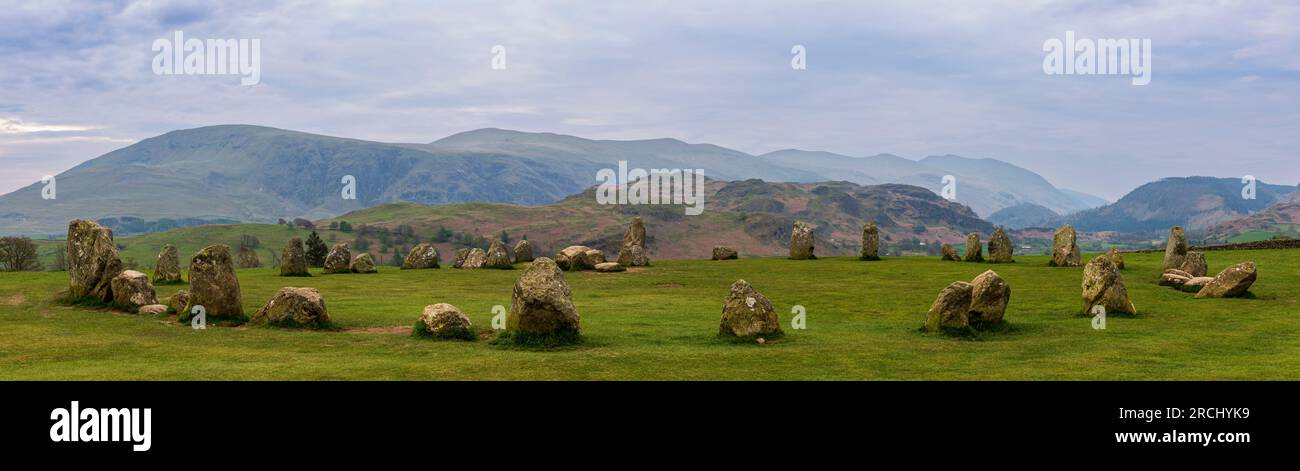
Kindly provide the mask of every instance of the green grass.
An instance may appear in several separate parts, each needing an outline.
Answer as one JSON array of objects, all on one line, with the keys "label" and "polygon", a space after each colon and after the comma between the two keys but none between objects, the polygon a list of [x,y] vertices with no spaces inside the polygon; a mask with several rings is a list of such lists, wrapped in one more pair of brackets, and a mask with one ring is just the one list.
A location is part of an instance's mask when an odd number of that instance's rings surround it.
[{"label": "green grass", "polygon": [[[1250,299],[1193,299],[1193,295],[1157,285],[1162,254],[1125,254],[1128,269],[1123,274],[1139,316],[1107,318],[1107,330],[1092,330],[1090,318],[1080,314],[1080,268],[1049,268],[1045,256],[1018,256],[1015,265],[940,262],[937,257],[893,258],[864,263],[853,257],[824,257],[812,262],[779,258],[747,258],[725,262],[656,260],[655,266],[622,273],[566,272],[582,322],[582,344],[548,351],[503,347],[490,342],[435,342],[412,337],[411,327],[425,305],[447,301],[464,311],[479,332],[490,330],[493,305],[508,306],[517,270],[401,270],[381,266],[379,274],[284,278],[273,268],[239,270],[246,312],[252,313],[284,286],[308,286],[320,289],[338,331],[212,326],[202,332],[175,323],[175,317],[136,316],[99,308],[63,305],[55,299],[67,282],[65,273],[0,273],[0,380],[325,379],[638,379],[657,380],[834,379],[1147,380],[1173,379],[1300,380],[1300,250],[1290,251],[1215,251],[1206,254],[1212,273],[1244,259],[1258,262],[1260,274]],[[1013,288],[1006,329],[960,338],[918,331],[937,292],[955,280],[969,280],[988,268],[997,271]],[[744,278],[770,299],[781,316],[784,337],[764,345],[731,343],[717,336],[722,304],[733,281]],[[807,331],[789,328],[793,305],[806,307]],[[185,285],[157,286],[162,299]]]}]

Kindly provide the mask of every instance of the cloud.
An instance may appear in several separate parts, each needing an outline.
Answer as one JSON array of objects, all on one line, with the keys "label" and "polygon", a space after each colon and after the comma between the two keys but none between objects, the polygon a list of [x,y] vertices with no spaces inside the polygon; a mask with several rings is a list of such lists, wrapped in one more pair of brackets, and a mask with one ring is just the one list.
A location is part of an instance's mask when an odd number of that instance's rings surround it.
[{"label": "cloud", "polygon": [[[1156,0],[1143,2],[1033,1],[833,1],[801,6],[773,0],[598,2],[452,0],[429,2],[182,1],[24,2],[0,13],[0,113],[23,126],[81,126],[94,129],[46,129],[41,142],[4,143],[8,160],[20,151],[42,166],[70,167],[113,146],[177,129],[216,124],[249,123],[380,141],[425,142],[468,129],[492,127],[571,133],[599,139],[669,137],[724,145],[755,153],[790,147],[863,155],[888,152],[913,158],[945,153],[1002,159],[1042,173],[1052,182],[1114,199],[1145,181],[1192,172],[1228,176],[1252,173],[1267,181],[1300,182],[1300,168],[1288,164],[1300,142],[1290,126],[1300,121],[1300,6],[1283,3]],[[1151,37],[1155,50],[1153,84],[1137,88],[1121,77],[1043,76],[1041,45],[1069,30],[1085,37]],[[259,38],[262,44],[262,84],[243,88],[236,77],[156,76],[151,71],[151,42],[181,29],[191,38]],[[808,47],[808,71],[790,70],[790,46]],[[507,47],[508,69],[491,69],[491,47]]]},{"label": "cloud", "polygon": [[25,122],[15,119],[6,119],[0,118],[0,133],[11,134],[47,132],[59,132],[82,131],[94,130],[98,128],[92,126],[49,124],[36,123],[32,122]]}]

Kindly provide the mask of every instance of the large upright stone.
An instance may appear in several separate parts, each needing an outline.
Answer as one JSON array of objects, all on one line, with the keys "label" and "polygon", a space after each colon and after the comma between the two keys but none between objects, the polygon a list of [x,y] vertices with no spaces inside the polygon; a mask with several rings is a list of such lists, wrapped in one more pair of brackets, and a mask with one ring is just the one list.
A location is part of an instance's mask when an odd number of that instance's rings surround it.
[{"label": "large upright stone", "polygon": [[1092,308],[1098,305],[1103,306],[1107,314],[1121,313],[1136,314],[1136,309],[1130,300],[1120,272],[1107,256],[1097,256],[1084,267],[1082,282],[1082,306],[1084,314],[1091,314]]},{"label": "large upright stone", "polygon": [[522,274],[513,287],[512,304],[507,319],[507,331],[519,342],[529,342],[528,338],[547,338],[559,342],[576,339],[580,331],[580,316],[572,301],[572,292],[561,271],[554,261],[543,256],[534,260]]},{"label": "large upright stone", "polygon": [[980,262],[984,261],[983,253],[983,249],[979,233],[973,232],[968,235],[965,247],[965,252],[964,261],[969,262]]},{"label": "large upright stone", "polygon": [[1125,265],[1124,259],[1118,248],[1112,246],[1105,255],[1119,270],[1125,270]]},{"label": "large upright stone", "polygon": [[313,288],[283,287],[269,301],[258,310],[250,320],[250,323],[276,326],[280,327],[307,328],[321,328],[330,326],[330,317],[324,301],[319,292]]},{"label": "large upright stone", "polygon": [[1178,269],[1182,269],[1188,250],[1187,244],[1183,228],[1179,226],[1174,226],[1170,229],[1163,264],[1163,269],[1168,269],[1173,268]]},{"label": "large upright stone", "polygon": [[323,268],[323,274],[349,273],[352,260],[352,256],[347,243],[337,243],[331,249],[326,257]]},{"label": "large upright stone", "polygon": [[105,302],[112,301],[111,280],[123,271],[111,230],[91,221],[77,219],[70,222],[67,235],[67,270],[69,278],[69,296],[73,299],[91,298]]},{"label": "large upright stone", "polygon": [[1070,224],[1065,224],[1056,230],[1053,237],[1052,258],[1049,265],[1059,267],[1076,267],[1082,264],[1081,252],[1077,244],[1077,234]]},{"label": "large upright stone", "polygon": [[435,247],[428,243],[420,243],[413,248],[403,262],[401,269],[434,269],[439,268],[439,255]]},{"label": "large upright stone", "polygon": [[113,303],[119,306],[135,309],[144,306],[158,304],[156,292],[147,275],[141,272],[133,270],[125,270],[113,278],[111,282],[113,297]]},{"label": "large upright stone", "polygon": [[945,328],[964,328],[970,325],[968,316],[972,298],[973,286],[969,283],[962,281],[955,281],[941,291],[927,313],[925,325],[925,331],[935,332]]},{"label": "large upright stone", "polygon": [[1254,262],[1245,262],[1229,267],[1220,272],[1213,280],[1205,284],[1195,296],[1197,298],[1215,298],[1238,297],[1246,294],[1257,278],[1256,266]]},{"label": "large upright stone", "polygon": [[634,217],[624,235],[617,262],[621,265],[626,266],[644,266],[649,265],[649,261],[646,246],[646,231],[641,217]]},{"label": "large upright stone", "polygon": [[260,259],[256,252],[256,250],[251,247],[240,245],[238,252],[238,262],[239,268],[256,268],[261,267]]},{"label": "large upright stone", "polygon": [[961,258],[954,247],[951,244],[945,243],[941,245],[941,261],[961,261]]},{"label": "large upright stone", "polygon": [[235,270],[229,246],[223,245],[213,245],[196,252],[190,260],[190,285],[188,302],[182,313],[183,319],[188,319],[196,306],[202,306],[208,319],[234,319],[243,320],[245,316],[242,306],[242,298],[240,286]]},{"label": "large upright stone", "polygon": [[508,269],[512,268],[509,252],[504,244],[498,240],[493,240],[490,245],[486,253],[486,259],[483,268]]},{"label": "large upright stone", "polygon": [[526,263],[534,260],[533,248],[531,244],[527,239],[517,241],[513,248],[514,256],[515,263]]},{"label": "large upright stone", "polygon": [[376,273],[377,269],[372,257],[369,253],[364,252],[354,256],[349,265],[349,271],[353,273],[367,274],[372,273]]},{"label": "large upright stone", "polygon": [[863,225],[862,233],[862,246],[860,256],[860,260],[879,260],[879,232],[876,224],[874,222]]},{"label": "large upright stone", "polygon": [[280,276],[310,276],[304,249],[303,241],[298,237],[293,237],[288,240],[281,254],[280,271]]},{"label": "large upright stone", "polygon": [[1208,265],[1205,257],[1203,253],[1195,251],[1188,251],[1185,256],[1180,268],[1181,270],[1190,274],[1194,277],[1205,277],[1208,273]]},{"label": "large upright stone", "polygon": [[464,268],[464,264],[470,252],[470,248],[460,248],[455,251],[454,259],[452,268]]},{"label": "large upright stone", "polygon": [[1011,288],[995,271],[987,270],[972,281],[971,303],[967,317],[970,323],[994,324],[1002,322],[1011,294]]},{"label": "large upright stone", "polygon": [[1014,262],[1013,255],[1013,244],[1002,227],[997,228],[989,239],[988,243],[989,263],[1010,263]]},{"label": "large upright stone", "polygon": [[802,221],[796,221],[793,225],[789,250],[789,258],[797,260],[810,259],[816,259],[815,253],[814,227],[807,223]]},{"label": "large upright stone", "polygon": [[483,268],[487,261],[487,253],[482,249],[476,247],[470,249],[460,267],[464,269],[476,269]]},{"label": "large upright stone", "polygon": [[725,301],[718,335],[751,338],[780,335],[782,333],[778,315],[769,300],[755,289],[746,281],[742,279],[737,281],[731,286],[729,294]]},{"label": "large upright stone", "polygon": [[154,284],[166,284],[181,283],[182,281],[178,252],[175,246],[166,243],[157,256],[153,278]]}]

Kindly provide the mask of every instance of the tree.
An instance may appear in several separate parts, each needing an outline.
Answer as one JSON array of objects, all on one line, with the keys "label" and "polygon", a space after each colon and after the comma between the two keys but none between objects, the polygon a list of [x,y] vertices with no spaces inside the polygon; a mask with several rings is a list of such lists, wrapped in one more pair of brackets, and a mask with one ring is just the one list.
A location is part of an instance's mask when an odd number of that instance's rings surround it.
[{"label": "tree", "polygon": [[352,248],[358,251],[363,252],[368,251],[371,245],[371,241],[362,237],[357,237],[352,243]]},{"label": "tree", "polygon": [[451,241],[454,235],[453,231],[449,230],[444,226],[440,225],[438,229],[432,238],[432,242],[437,243],[443,243]]},{"label": "tree", "polygon": [[308,264],[313,267],[322,267],[329,250],[316,232],[312,231],[306,242],[306,256]]},{"label": "tree", "polygon": [[345,221],[340,221],[338,226],[338,230],[342,232],[352,232],[353,228],[351,224]]},{"label": "tree", "polygon": [[36,246],[28,237],[2,237],[0,241],[0,271],[37,271],[41,269]]},{"label": "tree", "polygon": [[499,238],[502,243],[506,245],[509,245],[510,241],[510,237],[506,230],[502,230]]},{"label": "tree", "polygon": [[398,247],[393,247],[392,254],[389,263],[390,266],[400,267],[403,261],[400,254]]}]

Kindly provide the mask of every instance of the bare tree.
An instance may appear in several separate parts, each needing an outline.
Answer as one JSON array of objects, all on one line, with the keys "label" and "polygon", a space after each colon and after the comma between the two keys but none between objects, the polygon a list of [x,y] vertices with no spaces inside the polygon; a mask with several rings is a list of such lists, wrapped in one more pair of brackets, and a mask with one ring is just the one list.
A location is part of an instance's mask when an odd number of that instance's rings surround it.
[{"label": "bare tree", "polygon": [[0,271],[37,271],[41,269],[36,246],[28,237],[2,237],[0,241]]}]

